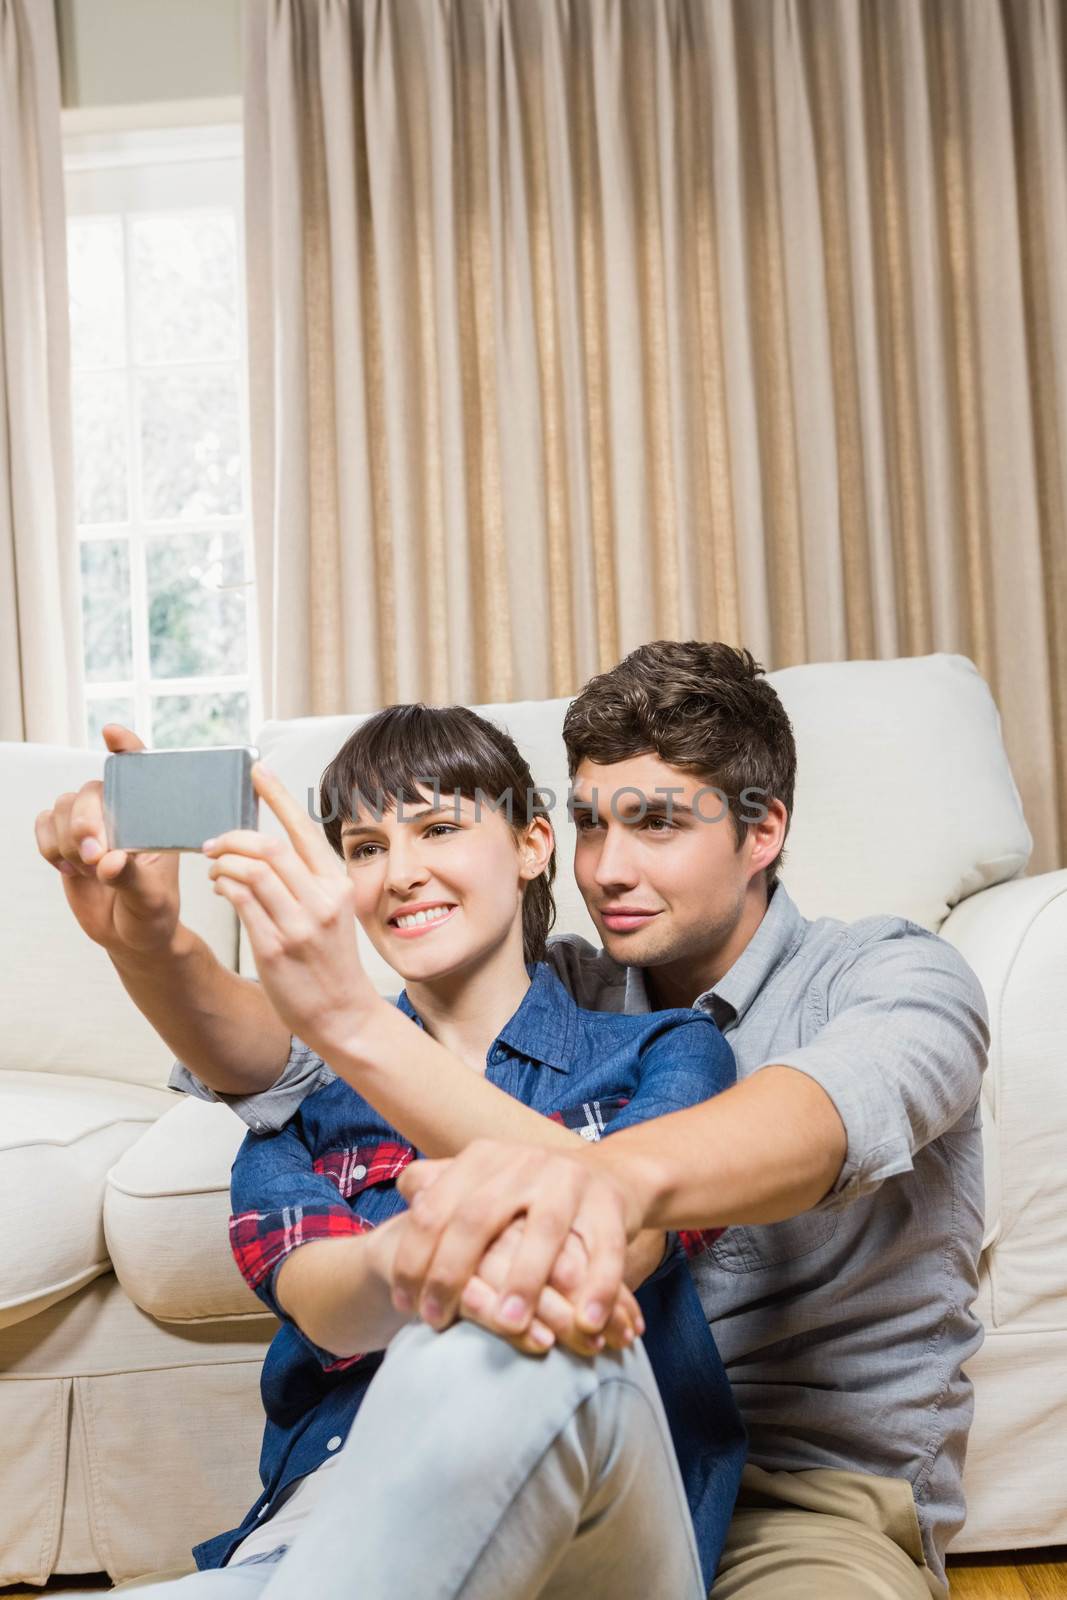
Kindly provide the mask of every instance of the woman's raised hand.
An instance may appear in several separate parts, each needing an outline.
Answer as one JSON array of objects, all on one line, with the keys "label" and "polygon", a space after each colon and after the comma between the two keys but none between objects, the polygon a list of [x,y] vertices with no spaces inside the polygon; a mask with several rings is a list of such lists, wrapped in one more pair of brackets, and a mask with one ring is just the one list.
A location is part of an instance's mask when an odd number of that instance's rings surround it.
[{"label": "woman's raised hand", "polygon": [[[177,928],[180,913],[179,860],[177,852],[137,853],[108,848],[103,805],[103,783],[94,778],[75,792],[62,793],[51,808],[40,813],[35,820],[35,835],[40,854],[61,873],[68,904],[84,932],[118,961],[165,954]],[[133,730],[112,722],[103,728],[104,741],[110,752],[140,751],[146,747]]]},{"label": "woman's raised hand", "polygon": [[234,906],[252,945],[258,975],[280,1019],[323,1058],[360,1028],[373,1008],[387,1004],[376,992],[359,960],[353,897],[346,874],[322,832],[273,773],[257,762],[252,768],[253,787],[283,825],[285,838],[250,830],[233,830],[203,844],[216,890]]}]

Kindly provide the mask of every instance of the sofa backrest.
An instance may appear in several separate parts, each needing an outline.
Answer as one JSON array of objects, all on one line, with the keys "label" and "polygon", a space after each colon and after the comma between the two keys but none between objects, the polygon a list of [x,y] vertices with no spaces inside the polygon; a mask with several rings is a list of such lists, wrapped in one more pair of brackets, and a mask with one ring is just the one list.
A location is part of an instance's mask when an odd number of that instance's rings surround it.
[{"label": "sofa backrest", "polygon": [[[898,912],[935,931],[954,905],[985,887],[1020,874],[1028,861],[1032,843],[1001,739],[999,718],[990,692],[974,666],[962,656],[936,656],[800,666],[769,675],[793,721],[798,751],[798,782],[783,879],[805,915],[851,919],[880,912]],[[506,726],[528,759],[536,782],[555,792],[553,816],[559,842],[556,930],[597,937],[571,873],[571,827],[566,810],[568,780],[561,733],[567,698],[474,708]],[[301,802],[316,807],[321,772],[362,717],[347,715],[266,723],[257,739],[263,758]],[[383,993],[396,991],[396,977],[361,933],[361,951],[372,977]],[[247,941],[242,935],[241,971],[255,972]],[[276,832],[274,817],[261,806],[260,827]]]},{"label": "sofa backrest", "polygon": [[[0,834],[6,845],[0,884],[0,1070],[32,1070],[116,1079],[136,1084],[165,1085],[172,1055],[131,1001],[104,952],[85,937],[67,905],[62,877],[42,859],[35,844],[34,821],[60,795],[102,775],[106,752],[27,743],[0,743]],[[183,918],[231,968],[236,960],[236,920],[229,905],[212,891],[204,858],[184,856],[181,871]]]}]

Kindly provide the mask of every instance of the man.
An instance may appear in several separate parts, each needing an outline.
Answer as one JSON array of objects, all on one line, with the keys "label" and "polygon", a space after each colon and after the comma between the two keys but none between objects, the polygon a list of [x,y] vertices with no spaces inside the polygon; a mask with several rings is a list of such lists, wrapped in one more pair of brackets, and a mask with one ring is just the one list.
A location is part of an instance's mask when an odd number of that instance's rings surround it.
[{"label": "man", "polygon": [[[573,1224],[590,1251],[582,1326],[602,1328],[615,1298],[625,1245],[644,1227],[728,1229],[696,1266],[699,1289],[751,1437],[749,1465],[713,1593],[715,1598],[944,1596],[944,1546],[963,1521],[961,1474],[973,1400],[962,1367],[982,1338],[973,1312],[983,1204],[979,1096],[988,1038],[983,997],[974,976],[949,945],[899,918],[807,923],[776,879],[793,799],[795,752],[787,715],[749,654],[716,644],[663,642],[644,646],[581,691],[563,729],[576,796],[575,873],[605,950],[564,937],[551,945],[552,962],[582,1006],[633,1011],[691,1003],[714,1016],[735,1051],[740,1082],[711,1102],[562,1157],[479,1141],[443,1170],[420,1162],[405,1181],[416,1198],[394,1268],[394,1297],[445,1328],[483,1254],[517,1216],[526,1224],[494,1322],[503,1333],[520,1334]],[[179,1056],[174,1086],[224,1095],[253,1127],[280,1126],[327,1069],[281,1026],[264,993],[220,967],[179,923],[163,865],[78,849],[98,828],[85,790],[38,821],[41,846],[96,924],[130,994]],[[106,880],[126,888],[126,914],[105,908]]]}]

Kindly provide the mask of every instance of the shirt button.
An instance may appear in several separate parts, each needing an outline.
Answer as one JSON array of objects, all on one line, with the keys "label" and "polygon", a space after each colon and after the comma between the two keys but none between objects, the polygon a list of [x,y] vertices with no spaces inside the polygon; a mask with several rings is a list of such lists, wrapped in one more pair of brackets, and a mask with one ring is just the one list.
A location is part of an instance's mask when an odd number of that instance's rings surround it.
[{"label": "shirt button", "polygon": [[343,1441],[341,1436],[335,1435],[327,1441],[326,1450],[333,1452],[340,1448]]},{"label": "shirt button", "polygon": [[352,1170],[352,1179],[359,1181],[366,1177],[367,1173],[367,1167],[362,1164],[357,1164]]}]

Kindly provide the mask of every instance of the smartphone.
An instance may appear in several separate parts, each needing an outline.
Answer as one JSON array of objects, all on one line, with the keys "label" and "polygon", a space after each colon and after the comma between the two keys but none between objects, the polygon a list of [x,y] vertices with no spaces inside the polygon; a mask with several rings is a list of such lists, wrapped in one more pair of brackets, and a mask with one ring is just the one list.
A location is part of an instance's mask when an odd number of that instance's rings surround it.
[{"label": "smartphone", "polygon": [[207,839],[236,828],[255,829],[258,821],[258,799],[251,780],[251,765],[260,757],[257,747],[243,746],[110,753],[105,762],[103,800],[108,847],[138,851],[199,850]]}]

